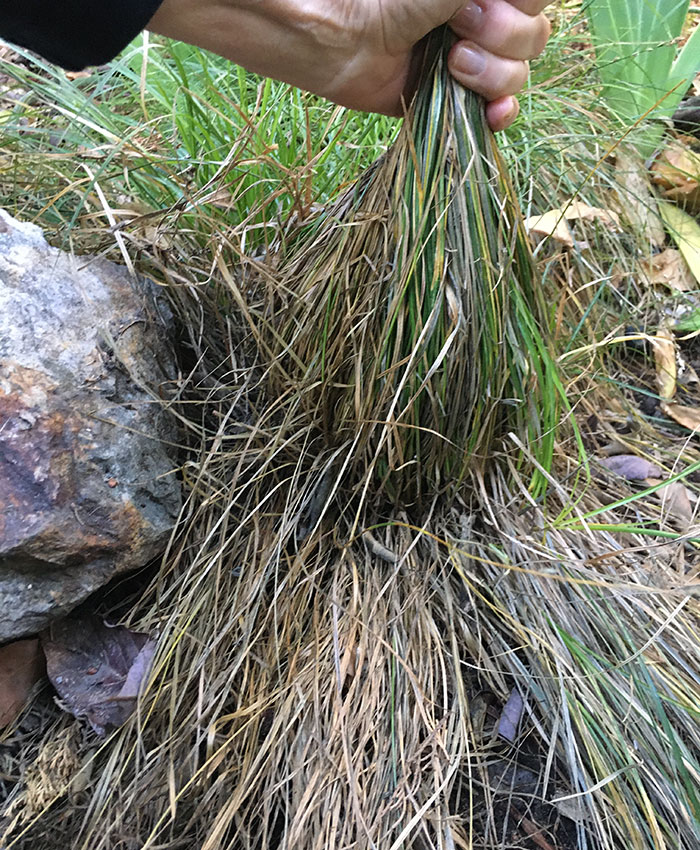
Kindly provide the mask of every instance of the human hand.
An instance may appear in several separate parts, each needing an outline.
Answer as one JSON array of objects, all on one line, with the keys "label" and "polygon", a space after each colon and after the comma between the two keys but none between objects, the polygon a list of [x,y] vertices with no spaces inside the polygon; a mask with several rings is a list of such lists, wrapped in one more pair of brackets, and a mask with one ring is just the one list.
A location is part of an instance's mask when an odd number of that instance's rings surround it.
[{"label": "human hand", "polygon": [[420,58],[416,49],[421,39],[436,27],[448,22],[457,37],[447,62],[456,81],[484,96],[488,102],[487,117],[493,130],[504,129],[516,118],[518,107],[514,96],[527,80],[527,60],[536,57],[544,48],[551,28],[542,11],[552,0],[472,0],[465,5],[463,0],[165,0],[148,26],[153,31],[210,49],[255,72],[294,84],[339,104],[366,111],[401,115]]}]

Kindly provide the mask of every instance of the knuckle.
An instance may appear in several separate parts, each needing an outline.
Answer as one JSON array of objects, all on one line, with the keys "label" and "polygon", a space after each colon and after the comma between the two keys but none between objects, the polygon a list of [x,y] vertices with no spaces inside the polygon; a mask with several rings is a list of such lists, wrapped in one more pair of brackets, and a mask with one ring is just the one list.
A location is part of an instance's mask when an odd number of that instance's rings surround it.
[{"label": "knuckle", "polygon": [[529,64],[525,61],[516,63],[516,67],[514,68],[510,94],[515,94],[521,91],[527,83],[529,75]]},{"label": "knuckle", "polygon": [[552,26],[548,18],[544,14],[537,17],[538,27],[538,31],[536,35],[535,42],[536,57],[537,56],[542,53],[551,35],[552,30]]}]

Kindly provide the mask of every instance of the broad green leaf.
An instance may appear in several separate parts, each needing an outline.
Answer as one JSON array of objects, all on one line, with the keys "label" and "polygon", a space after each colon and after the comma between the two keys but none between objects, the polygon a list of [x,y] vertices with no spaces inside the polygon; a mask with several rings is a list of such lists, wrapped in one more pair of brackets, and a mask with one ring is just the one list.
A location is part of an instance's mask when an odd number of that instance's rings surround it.
[{"label": "broad green leaf", "polygon": [[[602,97],[627,128],[648,111],[656,118],[668,117],[675,111],[687,88],[685,84],[700,68],[700,35],[698,29],[678,56],[675,42],[682,34],[689,7],[689,0],[591,0],[586,7],[592,36],[598,60],[599,75],[603,83]],[[643,143],[644,155],[651,153],[662,132],[662,124],[649,127]]]},{"label": "broad green leaf", "polygon": [[693,274],[700,285],[700,225],[696,219],[675,205],[667,202],[659,202],[660,213],[672,237],[685,258]]},{"label": "broad green leaf", "polygon": [[[680,80],[691,81],[700,70],[700,25],[694,29],[691,36],[679,54],[671,69],[671,80]],[[685,94],[685,91],[682,86],[678,95],[678,100],[682,99]]]}]

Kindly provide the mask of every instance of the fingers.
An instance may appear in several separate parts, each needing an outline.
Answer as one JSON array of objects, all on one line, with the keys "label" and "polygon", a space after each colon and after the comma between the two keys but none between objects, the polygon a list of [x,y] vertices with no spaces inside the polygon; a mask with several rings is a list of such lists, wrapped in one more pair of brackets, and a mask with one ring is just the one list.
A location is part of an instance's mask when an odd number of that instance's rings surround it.
[{"label": "fingers", "polygon": [[450,52],[448,62],[450,71],[459,83],[483,96],[490,102],[505,96],[517,94],[524,86],[528,78],[528,64],[524,61],[502,58],[486,51],[473,42],[459,41]]},{"label": "fingers", "polygon": [[546,17],[539,12],[546,4],[539,0],[471,0],[450,20],[450,25],[458,38],[476,42],[484,50],[505,58],[516,60],[526,60],[533,59],[541,53],[550,35],[550,26]]},{"label": "fingers", "polygon": [[[496,102],[515,94],[526,84],[529,70],[527,62],[540,54],[544,48],[551,31],[550,24],[542,12],[549,0],[470,0],[450,20],[451,27],[459,39],[450,52],[449,61],[450,70],[458,82],[482,95],[489,101]],[[513,103],[507,100],[491,107],[490,122],[499,129],[514,119],[516,113],[508,117],[506,103]]]},{"label": "fingers", "polygon": [[510,4],[526,14],[534,16],[540,14],[546,7],[552,3],[552,0],[507,0]]},{"label": "fingers", "polygon": [[500,132],[510,126],[516,119],[520,111],[520,106],[516,98],[511,96],[507,96],[496,100],[487,104],[486,111],[486,115],[489,125],[494,132]]}]

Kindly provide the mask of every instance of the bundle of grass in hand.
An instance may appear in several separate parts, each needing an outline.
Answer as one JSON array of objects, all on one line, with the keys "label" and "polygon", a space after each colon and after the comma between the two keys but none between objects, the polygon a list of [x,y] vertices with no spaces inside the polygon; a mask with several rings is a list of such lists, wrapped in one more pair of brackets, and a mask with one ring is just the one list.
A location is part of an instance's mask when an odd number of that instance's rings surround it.
[{"label": "bundle of grass in hand", "polygon": [[398,138],[386,156],[369,169],[348,194],[298,235],[286,251],[281,282],[288,299],[281,313],[277,355],[278,379],[283,388],[294,387],[312,418],[322,423],[333,445],[352,441],[356,467],[372,469],[387,494],[404,506],[428,494],[454,491],[469,469],[481,466],[492,450],[494,437],[506,427],[520,430],[526,421],[530,447],[549,455],[556,416],[556,380],[538,328],[541,303],[533,272],[531,253],[504,165],[487,125],[482,100],[452,81],[446,62],[451,36],[446,28],[429,37],[422,82]]},{"label": "bundle of grass in hand", "polygon": [[[154,583],[135,600],[128,625],[160,637],[154,674],[136,715],[107,741],[75,735],[66,716],[54,718],[53,727],[22,737],[22,775],[0,829],[0,844],[8,850],[156,850],[323,850],[336,847],[411,850],[525,847],[696,850],[700,837],[697,636],[697,536],[673,533],[673,512],[621,482],[616,505],[608,505],[610,481],[581,482],[574,443],[559,443],[552,468],[546,460],[557,382],[537,330],[538,296],[512,201],[477,102],[451,87],[437,42],[420,94],[398,144],[335,209],[300,234],[270,279],[277,294],[280,274],[289,286],[287,312],[259,326],[260,304],[226,263],[217,231],[213,252],[222,277],[212,276],[209,253],[198,257],[207,286],[174,286],[176,313],[189,334],[198,363],[180,411],[191,452],[183,469],[187,498],[177,535]],[[522,443],[550,476],[547,502],[523,508],[527,479],[510,465],[495,464],[467,506],[439,498],[412,526],[402,509],[373,504],[379,466],[396,495],[451,487],[445,468],[480,463],[494,434],[519,422],[531,428]],[[618,396],[590,392],[595,368],[587,364],[575,388],[603,437],[616,434],[597,408],[618,409]],[[639,243],[610,233],[599,236],[606,250],[593,278],[607,281],[610,256],[637,276]],[[565,203],[591,169],[579,126],[566,140],[571,157],[556,204]],[[265,366],[296,381],[280,398],[269,394],[261,378]],[[280,362],[245,361],[246,318],[257,332],[258,354],[276,353]],[[193,258],[186,252],[167,269],[176,282],[189,280]],[[335,517],[302,527],[309,503],[319,512],[333,498]],[[599,294],[570,309],[575,338]],[[359,473],[354,480],[335,478],[340,451]],[[365,487],[364,516],[346,509],[359,482]],[[560,177],[553,155],[551,178],[541,184],[547,205]],[[669,476],[678,464],[677,443],[666,444]],[[320,416],[338,449],[324,445]],[[208,215],[197,226],[216,232]],[[456,416],[464,410],[477,431]]]}]

